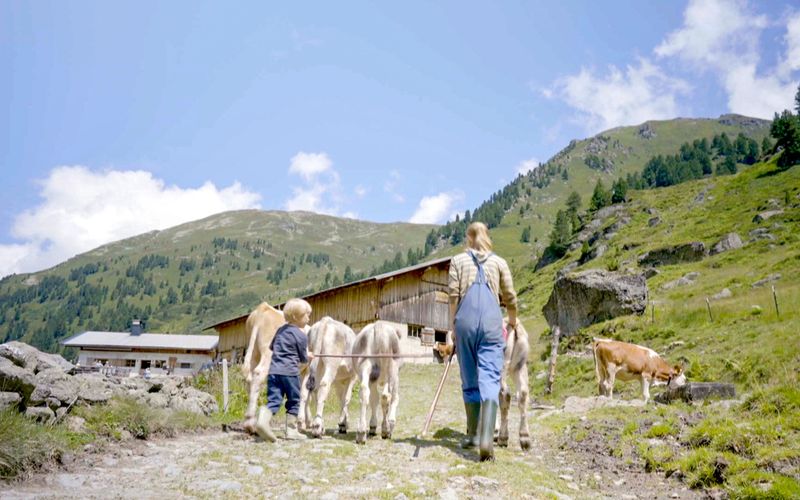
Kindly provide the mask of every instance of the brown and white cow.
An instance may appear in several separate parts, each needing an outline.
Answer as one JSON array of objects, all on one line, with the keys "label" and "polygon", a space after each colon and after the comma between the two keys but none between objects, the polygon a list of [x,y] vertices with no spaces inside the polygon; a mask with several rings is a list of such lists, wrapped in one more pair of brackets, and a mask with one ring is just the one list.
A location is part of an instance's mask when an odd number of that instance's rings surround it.
[{"label": "brown and white cow", "polygon": [[[312,326],[308,334],[309,348],[315,356],[324,354],[324,357],[315,357],[310,363],[308,373],[303,379],[301,386],[300,414],[297,419],[316,437],[321,437],[324,432],[324,406],[331,388],[335,388],[341,404],[341,412],[337,430],[343,434],[347,432],[348,418],[348,409],[356,376],[350,357],[356,335],[349,326],[326,316],[321,319]],[[311,421],[311,402],[315,407],[315,418]],[[326,357],[340,354],[343,357]]]},{"label": "brown and white cow", "polygon": [[354,357],[352,363],[360,383],[361,410],[356,432],[356,443],[365,444],[367,435],[367,408],[369,407],[371,414],[369,422],[369,436],[375,436],[377,429],[377,411],[379,401],[382,408],[383,418],[380,433],[385,440],[391,438],[396,422],[396,414],[399,401],[399,369],[402,361],[400,357],[400,342],[402,335],[399,329],[389,322],[378,321],[364,327],[355,338],[352,355],[383,355],[388,357],[378,358]]},{"label": "brown and white cow", "polygon": [[271,358],[271,351],[269,347],[277,329],[285,323],[283,312],[274,308],[266,302],[262,302],[251,312],[246,321],[245,331],[250,333],[249,344],[242,367],[243,373],[249,385],[249,395],[248,404],[245,414],[244,428],[254,434],[255,417],[260,391],[267,377]]},{"label": "brown and white cow", "polygon": [[616,377],[623,381],[640,380],[644,402],[647,403],[650,397],[649,390],[650,386],[666,385],[670,388],[676,388],[686,384],[686,378],[680,365],[671,366],[664,361],[656,352],[649,348],[633,344],[607,339],[601,339],[595,338],[593,344],[595,367],[600,396],[613,397],[613,388]]}]

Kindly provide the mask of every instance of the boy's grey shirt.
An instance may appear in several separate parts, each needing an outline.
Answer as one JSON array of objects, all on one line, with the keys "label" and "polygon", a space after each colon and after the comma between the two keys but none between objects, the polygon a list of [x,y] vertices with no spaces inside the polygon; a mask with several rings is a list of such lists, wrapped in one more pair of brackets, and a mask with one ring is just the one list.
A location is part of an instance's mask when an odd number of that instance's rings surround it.
[{"label": "boy's grey shirt", "polygon": [[272,357],[268,375],[300,376],[299,363],[308,363],[307,354],[307,344],[308,342],[306,334],[298,327],[289,323],[286,323],[278,329],[271,343]]}]

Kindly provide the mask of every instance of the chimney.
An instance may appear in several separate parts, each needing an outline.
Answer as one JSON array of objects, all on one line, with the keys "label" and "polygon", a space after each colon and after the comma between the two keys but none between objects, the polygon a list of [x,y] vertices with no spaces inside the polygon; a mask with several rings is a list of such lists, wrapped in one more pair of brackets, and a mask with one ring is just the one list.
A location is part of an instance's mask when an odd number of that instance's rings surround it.
[{"label": "chimney", "polygon": [[144,325],[144,324],[141,320],[137,319],[133,319],[131,323],[130,331],[131,335],[137,336],[143,333]]}]

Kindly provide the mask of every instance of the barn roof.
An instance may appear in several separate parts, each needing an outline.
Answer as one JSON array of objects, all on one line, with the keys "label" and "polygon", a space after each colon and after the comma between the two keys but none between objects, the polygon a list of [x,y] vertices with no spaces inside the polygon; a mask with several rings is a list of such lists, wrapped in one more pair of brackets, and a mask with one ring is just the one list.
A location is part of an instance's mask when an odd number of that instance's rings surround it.
[{"label": "barn roof", "polygon": [[[372,282],[384,281],[395,277],[401,275],[451,262],[452,256],[445,257],[428,261],[393,271],[373,276],[341,285],[316,292],[300,297],[306,300],[316,297],[340,291],[344,289],[361,285]],[[240,321],[246,319],[249,313],[237,317],[222,321],[218,323],[205,327],[204,330],[212,329]],[[281,309],[285,302],[276,306],[277,308]]]},{"label": "barn roof", "polygon": [[219,339],[218,335],[190,335],[147,333],[136,335],[126,332],[87,331],[75,335],[61,342],[62,345],[69,347],[96,348],[111,348],[115,349],[132,348],[165,349],[204,350],[212,350],[217,347]]}]

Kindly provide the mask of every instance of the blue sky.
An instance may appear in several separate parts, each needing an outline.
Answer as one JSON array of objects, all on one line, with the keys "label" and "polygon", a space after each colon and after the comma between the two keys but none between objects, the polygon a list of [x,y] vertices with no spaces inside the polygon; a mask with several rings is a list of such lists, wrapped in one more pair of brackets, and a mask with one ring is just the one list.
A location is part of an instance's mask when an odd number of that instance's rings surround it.
[{"label": "blue sky", "polygon": [[6,117],[0,125],[0,274],[37,271],[110,241],[234,209],[305,210],[376,221],[443,222],[456,213],[473,208],[521,172],[547,159],[574,138],[584,138],[611,127],[679,116],[715,117],[728,111],[771,119],[773,112],[791,107],[800,76],[800,6],[785,1],[694,0],[661,2],[364,2],[279,3],[271,2],[0,2],[0,101]]}]

